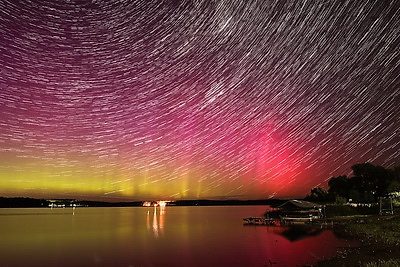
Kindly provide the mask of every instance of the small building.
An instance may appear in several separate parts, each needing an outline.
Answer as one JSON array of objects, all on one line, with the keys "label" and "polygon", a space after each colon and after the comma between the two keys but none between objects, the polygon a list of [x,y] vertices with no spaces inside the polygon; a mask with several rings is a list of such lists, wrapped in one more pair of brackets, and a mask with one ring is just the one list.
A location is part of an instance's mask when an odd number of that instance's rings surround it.
[{"label": "small building", "polygon": [[273,211],[269,213],[271,217],[277,217],[281,220],[281,224],[302,223],[311,223],[314,219],[318,219],[323,218],[323,207],[325,206],[319,204],[307,201],[301,200],[289,200],[282,204],[275,206]]}]

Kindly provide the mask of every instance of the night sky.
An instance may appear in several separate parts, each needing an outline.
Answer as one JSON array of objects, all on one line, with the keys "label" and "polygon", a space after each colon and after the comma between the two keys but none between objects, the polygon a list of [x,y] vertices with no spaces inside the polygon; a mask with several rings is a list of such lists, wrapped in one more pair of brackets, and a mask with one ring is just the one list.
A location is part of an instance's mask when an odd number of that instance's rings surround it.
[{"label": "night sky", "polygon": [[400,165],[400,49],[400,1],[339,1],[273,0],[247,1],[160,1],[0,0],[0,196],[18,196],[112,200],[223,198],[249,199],[304,196],[315,186],[325,186],[329,177],[350,174],[350,167],[357,163],[368,162],[390,168]]}]

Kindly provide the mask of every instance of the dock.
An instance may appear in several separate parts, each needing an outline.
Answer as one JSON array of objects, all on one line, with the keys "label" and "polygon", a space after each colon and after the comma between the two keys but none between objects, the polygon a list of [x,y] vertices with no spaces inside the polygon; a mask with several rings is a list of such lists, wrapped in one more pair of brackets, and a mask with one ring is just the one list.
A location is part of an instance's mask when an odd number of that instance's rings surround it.
[{"label": "dock", "polygon": [[306,224],[314,222],[312,217],[281,217],[280,219],[281,225],[294,224]]},{"label": "dock", "polygon": [[271,218],[255,217],[250,217],[242,219],[244,220],[246,224],[261,225],[275,225],[275,220]]}]

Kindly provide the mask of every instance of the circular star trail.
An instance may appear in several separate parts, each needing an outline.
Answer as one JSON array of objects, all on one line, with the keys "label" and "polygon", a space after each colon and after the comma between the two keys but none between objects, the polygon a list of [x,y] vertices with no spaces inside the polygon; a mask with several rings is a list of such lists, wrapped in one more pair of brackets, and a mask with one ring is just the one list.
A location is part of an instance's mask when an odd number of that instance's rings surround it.
[{"label": "circular star trail", "polygon": [[330,177],[348,173],[352,164],[370,162],[390,168],[400,165],[399,53],[400,1],[126,1],[120,0],[106,1],[60,0],[17,1],[5,0],[0,2],[0,176],[0,194],[7,196],[29,196],[132,199],[230,198],[251,199],[271,197],[305,196],[313,186],[324,186]]}]

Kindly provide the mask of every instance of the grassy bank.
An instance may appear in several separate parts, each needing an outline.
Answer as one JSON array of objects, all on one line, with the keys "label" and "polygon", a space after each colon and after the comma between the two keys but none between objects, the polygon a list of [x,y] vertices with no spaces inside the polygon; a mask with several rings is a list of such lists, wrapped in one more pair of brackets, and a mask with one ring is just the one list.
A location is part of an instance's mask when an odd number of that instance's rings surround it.
[{"label": "grassy bank", "polygon": [[377,204],[370,206],[358,206],[356,207],[348,205],[326,205],[325,208],[325,214],[327,218],[331,218],[344,217],[351,216],[370,215],[374,215],[379,213],[379,207]]},{"label": "grassy bank", "polygon": [[395,246],[400,246],[400,215],[394,215],[392,216],[380,216],[366,217],[365,222],[359,223],[350,223],[347,227],[349,230],[362,235],[369,240]]},{"label": "grassy bank", "polygon": [[358,239],[363,244],[359,247],[349,249],[332,259],[321,262],[316,266],[363,266],[367,267],[388,266],[400,266],[400,214],[394,215],[382,216],[374,215],[359,217],[361,216],[349,216],[349,220],[344,220],[338,228],[339,230],[339,234]]}]

